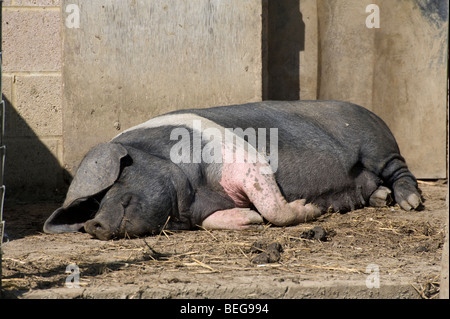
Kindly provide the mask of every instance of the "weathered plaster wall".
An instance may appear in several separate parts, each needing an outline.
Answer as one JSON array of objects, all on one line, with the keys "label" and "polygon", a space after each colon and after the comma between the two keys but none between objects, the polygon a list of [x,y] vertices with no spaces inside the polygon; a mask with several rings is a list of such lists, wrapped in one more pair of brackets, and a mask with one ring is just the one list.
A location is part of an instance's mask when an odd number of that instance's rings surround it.
[{"label": "weathered plaster wall", "polygon": [[80,8],[80,28],[64,29],[64,147],[64,161],[71,172],[89,148],[116,135],[122,130],[162,113],[181,108],[204,107],[257,101],[262,99],[261,0],[208,0],[186,1],[173,0],[95,1],[91,2],[68,0],[63,4],[76,3]]}]

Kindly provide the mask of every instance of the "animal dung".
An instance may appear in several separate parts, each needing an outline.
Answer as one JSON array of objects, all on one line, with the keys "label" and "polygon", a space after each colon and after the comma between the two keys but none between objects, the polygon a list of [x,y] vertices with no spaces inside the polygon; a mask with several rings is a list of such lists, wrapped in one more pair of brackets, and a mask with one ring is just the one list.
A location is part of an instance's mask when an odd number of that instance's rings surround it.
[{"label": "animal dung", "polygon": [[255,264],[260,264],[275,263],[279,261],[281,257],[281,253],[283,252],[282,244],[275,242],[268,245],[260,242],[255,242],[249,251],[254,253],[259,252],[258,255],[251,259],[251,262]]},{"label": "animal dung", "polygon": [[328,239],[328,235],[329,235],[325,229],[319,226],[317,226],[305,231],[300,234],[300,238],[314,240],[323,241],[327,241]]}]

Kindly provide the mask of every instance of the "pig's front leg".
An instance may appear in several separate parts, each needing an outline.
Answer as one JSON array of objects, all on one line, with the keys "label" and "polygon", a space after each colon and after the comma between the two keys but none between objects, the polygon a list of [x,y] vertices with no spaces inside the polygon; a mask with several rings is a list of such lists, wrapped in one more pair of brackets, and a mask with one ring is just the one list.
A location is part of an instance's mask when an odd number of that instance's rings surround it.
[{"label": "pig's front leg", "polygon": [[288,203],[281,193],[275,179],[274,174],[259,174],[257,169],[249,179],[244,180],[242,187],[244,191],[249,199],[265,219],[277,226],[282,226],[295,225],[303,222],[307,222],[316,218],[322,214],[319,208],[311,204],[305,204],[306,200],[298,200]]},{"label": "pig's front leg", "polygon": [[202,223],[202,227],[209,229],[216,229],[237,230],[258,229],[262,229],[263,218],[256,212],[248,208],[234,208],[230,209],[217,211],[212,214],[205,219]]},{"label": "pig's front leg", "polygon": [[312,220],[321,215],[321,210],[312,204],[305,204],[305,200],[298,200],[288,203],[282,195],[280,190],[277,184],[273,173],[265,174],[261,172],[267,172],[270,166],[264,163],[234,163],[230,164],[224,164],[221,183],[228,195],[232,198],[237,194],[246,196],[250,202],[254,205],[259,213],[267,220],[271,223],[277,226],[283,226],[294,225]]}]

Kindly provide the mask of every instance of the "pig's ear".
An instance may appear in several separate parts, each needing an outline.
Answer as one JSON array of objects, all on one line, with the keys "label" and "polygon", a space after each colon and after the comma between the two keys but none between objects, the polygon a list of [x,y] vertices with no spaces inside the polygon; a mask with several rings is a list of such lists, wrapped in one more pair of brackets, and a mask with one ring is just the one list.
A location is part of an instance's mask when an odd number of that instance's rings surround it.
[{"label": "pig's ear", "polygon": [[89,218],[88,214],[84,213],[89,210],[79,208],[90,199],[113,185],[120,175],[121,167],[121,160],[127,156],[127,151],[122,145],[114,143],[104,143],[93,148],[86,154],[79,167],[70,186],[65,200],[62,207],[56,210],[46,221],[44,227],[44,232],[66,232],[77,231]]},{"label": "pig's ear", "polygon": [[121,168],[121,159],[127,156],[128,152],[122,145],[114,143],[104,143],[92,148],[86,155],[79,166],[72,182],[69,188],[63,207],[68,207],[77,199],[90,197],[97,194],[111,186],[112,186],[119,176]]},{"label": "pig's ear", "polygon": [[68,207],[61,207],[54,211],[50,217],[46,221],[43,228],[44,232],[49,233],[58,233],[77,232],[83,229],[85,222],[93,218],[99,207],[99,203],[93,198],[89,198],[87,199],[80,199],[75,201]]}]

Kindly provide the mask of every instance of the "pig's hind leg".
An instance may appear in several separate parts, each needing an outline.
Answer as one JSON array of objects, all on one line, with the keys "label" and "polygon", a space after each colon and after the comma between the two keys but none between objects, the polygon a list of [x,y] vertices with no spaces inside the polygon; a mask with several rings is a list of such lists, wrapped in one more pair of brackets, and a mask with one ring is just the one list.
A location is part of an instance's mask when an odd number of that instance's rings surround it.
[{"label": "pig's hind leg", "polygon": [[403,158],[399,157],[394,157],[385,167],[381,174],[386,184],[391,186],[395,200],[400,206],[404,210],[408,211],[419,208],[422,203],[422,197],[418,188],[417,181],[413,174],[409,171]]},{"label": "pig's hind leg", "polygon": [[399,204],[402,209],[408,211],[419,208],[422,202],[421,196],[419,191],[417,187],[417,182],[411,178],[407,177],[403,177],[405,178],[401,178],[394,182],[393,187],[394,194],[396,202]]},{"label": "pig's hind leg", "polygon": [[369,205],[373,207],[383,207],[387,206],[391,204],[393,200],[391,194],[392,193],[390,189],[386,187],[382,186],[380,186],[370,197],[369,201]]}]

